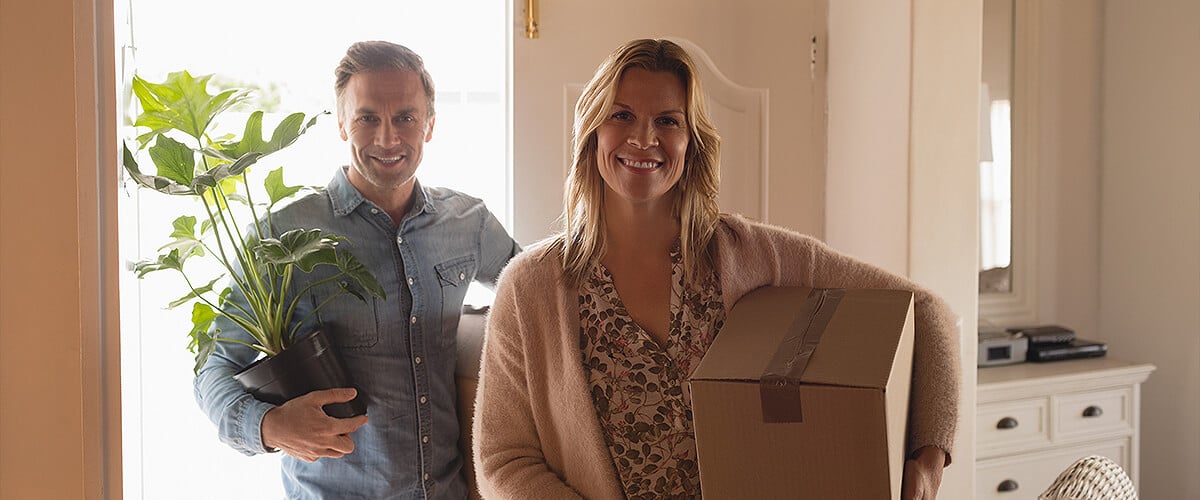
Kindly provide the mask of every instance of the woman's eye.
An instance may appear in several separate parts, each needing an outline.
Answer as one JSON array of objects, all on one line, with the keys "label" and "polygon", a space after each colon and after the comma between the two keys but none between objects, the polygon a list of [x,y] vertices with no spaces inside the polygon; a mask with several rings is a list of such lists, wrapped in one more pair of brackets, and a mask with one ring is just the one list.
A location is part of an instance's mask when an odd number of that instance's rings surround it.
[{"label": "woman's eye", "polygon": [[620,111],[613,113],[612,118],[616,120],[624,121],[632,119],[632,114],[627,111]]},{"label": "woman's eye", "polygon": [[658,120],[661,125],[670,126],[674,127],[675,126],[679,126],[680,122],[676,119],[671,117],[662,117]]}]

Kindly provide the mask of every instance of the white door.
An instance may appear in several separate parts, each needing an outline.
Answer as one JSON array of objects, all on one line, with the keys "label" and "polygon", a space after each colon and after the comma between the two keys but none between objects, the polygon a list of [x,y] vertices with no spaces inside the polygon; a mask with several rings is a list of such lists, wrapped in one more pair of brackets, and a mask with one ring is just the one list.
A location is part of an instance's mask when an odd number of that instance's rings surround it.
[{"label": "white door", "polygon": [[823,234],[825,139],[825,79],[826,1],[765,0],[745,3],[722,0],[682,0],[581,2],[573,0],[537,0],[539,39],[525,38],[525,0],[514,0],[513,109],[513,193],[514,231],[518,240],[525,245],[556,232],[570,153],[570,137],[575,99],[602,60],[619,45],[634,38],[670,38],[686,48],[699,65],[712,116],[723,138],[721,209],[819,236]]}]

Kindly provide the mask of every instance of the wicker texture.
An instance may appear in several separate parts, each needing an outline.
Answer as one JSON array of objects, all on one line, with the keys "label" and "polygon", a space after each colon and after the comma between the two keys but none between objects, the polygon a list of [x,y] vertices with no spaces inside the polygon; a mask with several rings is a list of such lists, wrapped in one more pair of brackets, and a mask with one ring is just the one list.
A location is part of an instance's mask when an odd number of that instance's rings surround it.
[{"label": "wicker texture", "polygon": [[1047,490],[1039,496],[1039,500],[1137,500],[1137,493],[1131,480],[1121,467],[1110,459],[1102,456],[1090,456],[1078,460],[1060,474]]}]

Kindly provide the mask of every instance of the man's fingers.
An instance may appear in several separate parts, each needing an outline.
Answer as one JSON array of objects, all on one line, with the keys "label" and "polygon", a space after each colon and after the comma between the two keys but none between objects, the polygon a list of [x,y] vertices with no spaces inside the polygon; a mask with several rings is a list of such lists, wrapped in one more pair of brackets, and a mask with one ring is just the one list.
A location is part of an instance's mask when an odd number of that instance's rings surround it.
[{"label": "man's fingers", "polygon": [[307,399],[312,403],[321,406],[328,404],[346,402],[351,401],[357,395],[357,391],[353,388],[335,388],[330,389],[315,391],[309,393],[302,397]]},{"label": "man's fingers", "polygon": [[360,415],[360,416],[345,418],[334,418],[331,427],[331,431],[336,434],[345,435],[355,431],[367,423],[368,419],[367,415]]},{"label": "man's fingers", "polygon": [[335,437],[333,445],[329,449],[330,454],[335,454],[339,457],[353,452],[355,447],[352,439],[345,435]]}]

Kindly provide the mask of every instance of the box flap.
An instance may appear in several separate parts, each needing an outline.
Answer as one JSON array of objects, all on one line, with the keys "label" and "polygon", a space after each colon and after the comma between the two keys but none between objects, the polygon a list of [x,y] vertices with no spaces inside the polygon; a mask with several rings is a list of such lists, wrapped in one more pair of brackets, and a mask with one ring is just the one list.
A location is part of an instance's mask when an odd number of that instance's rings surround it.
[{"label": "box flap", "polygon": [[796,318],[800,304],[806,300],[811,289],[807,287],[763,287],[748,293],[740,299],[726,317],[725,323],[692,375],[692,380],[733,380],[758,381]]},{"label": "box flap", "polygon": [[908,291],[854,289],[845,291],[835,300],[824,300],[817,296],[824,291],[803,287],[764,287],[747,294],[731,310],[722,329],[692,376],[692,380],[731,380],[760,381],[774,358],[799,355],[796,342],[785,342],[796,330],[810,326],[812,316],[822,316],[815,326],[823,326],[819,342],[799,377],[800,383],[875,388],[885,388],[892,370],[898,345],[906,324],[911,319],[912,293]]}]

